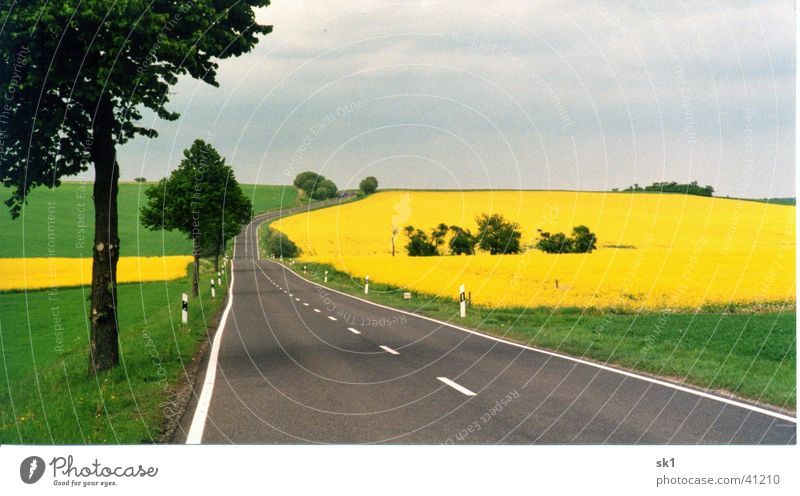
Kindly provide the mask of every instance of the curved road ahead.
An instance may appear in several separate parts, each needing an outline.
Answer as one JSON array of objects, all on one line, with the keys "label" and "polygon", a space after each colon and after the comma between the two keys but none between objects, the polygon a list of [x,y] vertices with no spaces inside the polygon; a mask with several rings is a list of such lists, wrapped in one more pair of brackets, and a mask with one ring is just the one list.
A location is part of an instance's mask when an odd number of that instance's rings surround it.
[{"label": "curved road ahead", "polygon": [[196,392],[174,440],[191,443],[272,443],[528,444],[532,443],[627,444],[796,444],[795,418],[667,383],[498,340],[432,320],[366,302],[311,283],[278,263],[258,259],[255,226],[279,213],[257,217],[236,239],[232,265],[232,299],[199,377]]}]

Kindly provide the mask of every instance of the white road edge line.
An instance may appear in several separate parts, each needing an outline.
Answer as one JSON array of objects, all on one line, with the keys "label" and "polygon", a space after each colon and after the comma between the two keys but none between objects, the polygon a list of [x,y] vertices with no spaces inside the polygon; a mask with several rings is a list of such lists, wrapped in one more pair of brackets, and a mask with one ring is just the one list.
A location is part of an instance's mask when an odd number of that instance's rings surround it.
[{"label": "white road edge line", "polygon": [[221,317],[219,325],[215,334],[203,384],[196,408],[195,409],[191,425],[186,440],[185,444],[201,444],[208,413],[215,383],[218,361],[218,357],[223,333],[228,317],[232,307],[235,272],[233,269],[233,261],[235,257],[236,248],[235,237],[234,240],[233,252],[231,257],[230,282],[227,295],[228,301]]},{"label": "white road edge line", "polygon": [[383,345],[380,345],[380,348],[389,353],[395,355],[399,355],[399,352],[388,347]]},{"label": "white road edge line", "polygon": [[374,306],[432,322],[454,329],[498,342],[546,355],[556,357],[647,382],[734,406],[780,419],[796,424],[798,419],[790,416],[738,401],[654,378],[570,356],[517,343],[485,334],[463,327],[436,319],[380,304],[319,284],[300,275],[289,268],[284,267],[297,277],[313,285],[327,290]]},{"label": "white road edge line", "polygon": [[476,393],[464,387],[445,377],[437,377],[438,380],[467,396],[476,396]]},{"label": "white road edge line", "polygon": [[348,327],[348,330],[355,334],[361,334],[361,332],[351,327]]}]

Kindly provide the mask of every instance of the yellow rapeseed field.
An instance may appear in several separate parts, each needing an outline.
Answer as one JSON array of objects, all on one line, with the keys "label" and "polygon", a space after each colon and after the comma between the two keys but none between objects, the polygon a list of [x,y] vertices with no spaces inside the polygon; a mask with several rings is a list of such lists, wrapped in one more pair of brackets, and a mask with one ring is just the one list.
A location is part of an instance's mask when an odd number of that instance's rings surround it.
[{"label": "yellow rapeseed field", "polygon": [[[0,259],[0,290],[17,290],[86,285],[91,285],[92,265],[92,258],[6,258]],[[119,283],[171,280],[186,276],[188,264],[194,259],[190,256],[167,256],[165,257],[120,257],[117,274]]]},{"label": "yellow rapeseed field", "polygon": [[[669,194],[509,191],[447,192],[393,191],[376,194],[365,200],[290,217],[272,224],[301,246],[304,260],[329,264],[352,275],[421,292],[456,297],[459,284],[465,284],[475,303],[493,306],[529,306],[647,309],[686,309],[733,303],[757,308],[760,304],[795,304],[795,207],[726,199]],[[537,229],[570,234],[573,226],[584,224],[598,235],[598,250],[590,254],[547,254],[531,248],[522,254],[493,256],[483,253],[471,256],[407,257],[404,246],[408,240],[402,228],[409,224],[427,231],[441,222],[476,230],[476,215],[497,212],[520,224],[524,246],[533,245],[538,237]],[[391,257],[392,226],[401,227],[396,239],[397,256]]]}]

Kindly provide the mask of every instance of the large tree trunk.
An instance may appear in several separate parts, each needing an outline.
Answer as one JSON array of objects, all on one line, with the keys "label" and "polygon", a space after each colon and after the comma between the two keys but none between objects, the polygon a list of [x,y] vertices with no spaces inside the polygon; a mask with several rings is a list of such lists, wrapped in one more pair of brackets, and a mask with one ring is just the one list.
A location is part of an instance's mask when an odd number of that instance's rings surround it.
[{"label": "large tree trunk", "polygon": [[195,297],[199,295],[199,278],[200,262],[200,258],[199,249],[194,250],[194,266],[192,286],[192,293]]},{"label": "large tree trunk", "polygon": [[112,102],[104,96],[98,106],[97,113],[93,122],[93,139],[90,150],[95,169],[95,180],[93,190],[95,213],[95,234],[93,250],[91,305],[91,332],[89,373],[94,374],[102,370],[114,367],[119,363],[118,334],[118,325],[116,309],[116,274],[119,250],[117,198],[119,172],[116,161],[113,134],[114,115]]}]

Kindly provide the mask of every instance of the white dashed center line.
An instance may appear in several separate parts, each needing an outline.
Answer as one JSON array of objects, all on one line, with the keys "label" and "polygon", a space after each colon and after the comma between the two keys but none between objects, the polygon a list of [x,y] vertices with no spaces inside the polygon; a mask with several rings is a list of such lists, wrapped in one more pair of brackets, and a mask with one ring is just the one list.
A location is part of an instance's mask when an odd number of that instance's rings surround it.
[{"label": "white dashed center line", "polygon": [[332,316],[328,316],[328,320],[329,319],[333,321],[334,321],[338,320],[336,318]]},{"label": "white dashed center line", "polygon": [[318,313],[320,313],[320,310],[316,308],[313,309],[313,310]]},{"label": "white dashed center line", "polygon": [[462,393],[463,394],[469,396],[476,396],[476,394],[470,390],[464,387],[445,377],[437,377],[438,380]]},{"label": "white dashed center line", "polygon": [[355,334],[361,334],[361,332],[351,327],[348,327],[348,330]]},{"label": "white dashed center line", "polygon": [[309,304],[305,302],[303,302],[304,307],[305,306],[309,306]]},{"label": "white dashed center line", "polygon": [[389,353],[395,355],[399,355],[399,352],[396,351],[386,346],[382,345],[380,345],[380,348]]}]

